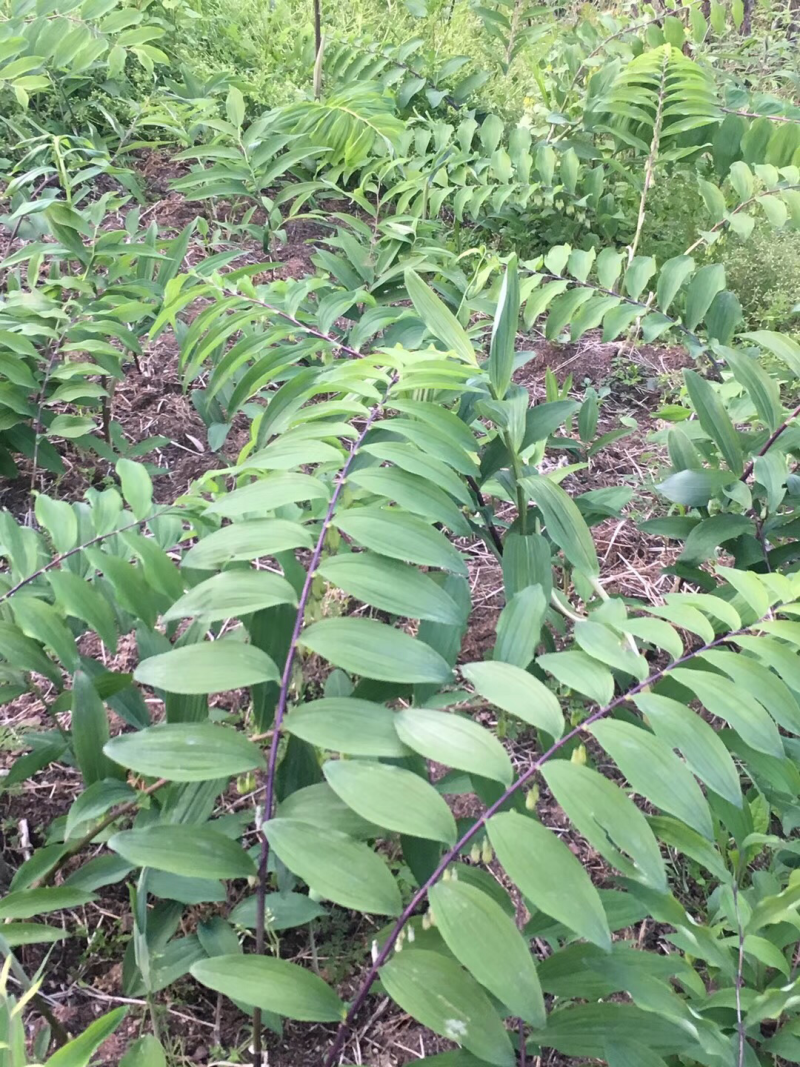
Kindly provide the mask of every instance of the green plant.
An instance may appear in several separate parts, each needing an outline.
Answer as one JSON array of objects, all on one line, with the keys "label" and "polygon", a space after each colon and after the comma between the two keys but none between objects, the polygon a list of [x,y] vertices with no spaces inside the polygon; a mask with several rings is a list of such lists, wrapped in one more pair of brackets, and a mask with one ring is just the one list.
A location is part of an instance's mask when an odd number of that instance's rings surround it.
[{"label": "green plant", "polygon": [[753,329],[763,328],[780,331],[796,330],[798,326],[796,306],[800,300],[800,289],[797,285],[798,271],[798,234],[787,228],[776,231],[761,224],[757,227],[749,239],[733,239],[716,253],[724,264],[729,285],[739,298],[747,326]]},{"label": "green plant", "polygon": [[[161,998],[196,982],[245,1013],[257,1065],[285,1019],[335,1025],[316,1058],[334,1067],[376,986],[419,1023],[461,1047],[427,1062],[518,1067],[549,1050],[618,1067],[756,1067],[797,1059],[796,955],[800,700],[797,378],[800,348],[787,333],[742,330],[742,309],[718,257],[760,212],[783,234],[798,208],[791,114],[739,89],[722,53],[748,15],[743,5],[677,8],[633,19],[590,11],[563,27],[519,2],[481,8],[411,0],[384,39],[371,31],[382,14],[366,0],[353,27],[331,10],[322,95],[312,100],[307,21],[278,33],[275,16],[300,10],[291,2],[258,11],[255,44],[282,61],[259,85],[282,79],[281,105],[250,121],[261,89],[219,68],[219,51],[104,115],[103,131],[67,135],[48,114],[15,123],[5,298],[0,310],[4,443],[26,441],[36,470],[64,436],[115,464],[104,485],[73,501],[38,492],[33,515],[0,514],[0,700],[38,700],[47,719],[20,734],[24,749],[0,782],[11,793],[59,763],[81,787],[15,871],[1,905],[0,1066],[87,1064],[125,1015],[114,1010],[69,1041],[54,1016],[27,1049],[22,1012],[47,1012],[48,948],[69,935],[86,939],[85,961],[109,950],[121,955],[120,995],[147,1006],[146,1030],[120,1056],[121,1067],[161,1067],[172,1048]],[[595,484],[596,463],[637,424],[627,415],[617,425],[603,393],[545,373],[543,400],[520,384],[541,334],[549,345],[629,336],[683,345],[697,360],[646,455],[621,484]],[[172,333],[181,377],[217,451],[243,429],[237,455],[199,473],[176,501],[158,507],[144,455],[152,440],[129,442],[111,407],[108,379]],[[174,190],[205,206],[212,218],[172,229],[150,222],[109,181],[143,198],[135,170],[143,133],[181,147]],[[615,591],[603,566],[636,490],[653,491],[648,521],[631,516],[643,545],[680,542],[672,588]],[[712,222],[654,235],[647,225],[660,179],[691,174]],[[150,3],[147,20],[184,38],[175,56],[214,36],[226,14]],[[479,551],[495,569],[499,613],[479,648],[467,641],[476,613],[470,570]],[[274,278],[256,249],[279,255],[297,221],[314,224],[313,272]],[[69,914],[116,884],[124,919],[106,940]],[[436,55],[438,37],[486,25],[469,56]],[[69,96],[103,116],[98,66]],[[495,75],[480,87],[499,106],[467,113],[487,56]],[[526,77],[539,93],[523,122],[512,104]],[[412,18],[441,21],[419,44],[402,36]],[[469,798],[458,821],[450,795]]]},{"label": "green plant", "polygon": [[[20,687],[27,667],[60,683],[62,666],[75,674],[58,707],[72,706],[72,728],[9,776],[15,782],[69,746],[87,785],[69,814],[63,836],[20,868],[2,909],[11,921],[69,900],[137,868],[133,936],[126,956],[127,994],[152,996],[187,970],[208,986],[255,1008],[256,1059],[262,1025],[278,1026],[277,1015],[339,1021],[346,1009],[322,979],[273,955],[275,931],[313,921],[322,899],[351,910],[400,916],[377,940],[376,954],[326,1059],[332,1064],[377,975],[403,1009],[489,1063],[515,1062],[502,1015],[521,1015],[525,1044],[621,1062],[618,1055],[641,1055],[636,1031],[647,1017],[656,1055],[734,1063],[751,1042],[764,1044],[759,1022],[788,1010],[788,994],[769,979],[790,966],[782,923],[796,905],[795,875],[767,813],[791,820],[795,799],[781,775],[791,773],[790,741],[777,732],[800,729],[800,712],[791,694],[794,600],[800,592],[792,572],[766,574],[720,567],[705,576],[706,593],[672,594],[663,607],[611,598],[602,586],[594,543],[582,512],[598,514],[596,497],[575,500],[537,469],[551,434],[579,405],[558,397],[528,409],[526,393],[511,383],[522,286],[513,260],[504,275],[488,359],[481,370],[464,328],[413,271],[404,281],[415,310],[445,351],[391,349],[355,360],[323,331],[295,320],[294,329],[332,348],[332,357],[298,372],[269,399],[263,444],[232,468],[207,476],[181,508],[154,515],[148,477],[133,463],[118,467],[132,522],[115,490],[93,499],[94,545],[64,539],[66,512],[42,501],[41,516],[60,553],[49,561],[40,536],[10,538],[12,574],[2,601],[12,608],[0,651],[14,650]],[[738,438],[725,429],[712,384],[688,377],[689,395],[731,473],[693,466],[665,481],[662,492],[697,508],[699,486],[759,485],[762,461],[788,433],[781,407],[753,411],[772,431]],[[454,664],[470,605],[462,557],[434,523],[460,535],[476,529],[502,558],[506,600],[491,658],[457,668],[468,689],[455,689]],[[62,614],[98,625],[111,587],[136,631],[141,656],[135,680],[164,694],[166,723],[149,726],[128,678],[99,674],[77,655]],[[574,825],[619,873],[618,888],[601,897],[564,845],[536,818],[539,774]],[[636,976],[626,964],[630,947],[609,933],[644,914],[674,927],[673,941],[691,957],[674,959],[680,996],[656,964]],[[528,901],[533,918],[524,933],[550,942],[555,954],[537,968],[510,917],[506,892],[460,855],[489,834],[480,855],[491,848]],[[538,732],[538,753],[516,778],[499,741],[453,705],[485,700]],[[718,886],[698,920],[669,890],[657,839],[702,865]],[[485,811],[461,831],[427,777],[426,758],[468,775]],[[182,900],[216,899],[218,881],[256,876],[256,892],[230,913],[178,934]],[[237,844],[254,812],[224,822],[212,814],[227,777],[255,771],[257,848]],[[209,693],[249,688],[247,727],[252,739],[269,732],[268,754],[230,726],[207,721]],[[593,768],[580,741],[600,745],[659,814],[645,818],[621,789]],[[110,826],[110,864],[95,876],[92,860],[56,887],[60,868]],[[336,695],[313,696],[303,675],[308,656],[336,668]],[[545,628],[562,615],[572,626],[569,647],[537,654]],[[125,708],[134,731],[108,741],[103,699]],[[371,618],[343,616],[325,589],[337,588],[378,613]],[[386,858],[401,855],[417,885],[405,903]],[[580,1005],[589,989],[628,991],[632,1004]],[[199,535],[179,570],[162,549],[184,541],[184,525]],[[686,705],[691,697],[731,725],[719,735]],[[583,698],[565,724],[554,683]],[[255,928],[256,955],[243,954],[234,927]],[[252,570],[246,561],[273,554],[284,574]],[[745,378],[748,397],[775,396],[763,378]],[[790,522],[789,497],[771,487],[779,522]],[[516,503],[512,524],[493,515],[493,499]],[[547,1019],[542,990],[567,1002]],[[383,620],[418,619],[416,637]],[[736,997],[709,996],[701,974]],[[735,369],[746,356],[716,347]],[[684,646],[678,629],[699,635],[700,645]],[[669,655],[667,666],[647,662],[655,648]],[[581,410],[581,437],[591,437],[591,419]],[[790,1030],[770,1038],[766,1050],[789,1039]],[[65,567],[92,579],[66,582]],[[310,549],[301,565],[291,548]],[[149,525],[156,539],[133,532]]]},{"label": "green plant", "polygon": [[[176,238],[159,241],[157,229],[139,230],[137,210],[128,213],[126,229],[103,229],[107,214],[124,206],[127,200],[108,193],[84,207],[65,166],[58,167],[66,195],[20,201],[8,221],[21,220],[29,234],[54,239],[29,241],[2,261],[8,295],[0,314],[0,348],[6,380],[0,400],[2,415],[0,453],[5,477],[15,474],[14,453],[23,453],[31,459],[30,489],[34,490],[39,466],[58,474],[64,469],[52,441],[71,440],[80,448],[110,451],[95,434],[99,431],[107,447],[112,444],[112,407],[114,382],[124,377],[125,362],[138,360],[141,339],[157,310],[161,293],[180,267],[192,228],[191,224]],[[33,181],[28,172],[12,183],[12,196]],[[92,415],[100,412],[100,427]]]}]

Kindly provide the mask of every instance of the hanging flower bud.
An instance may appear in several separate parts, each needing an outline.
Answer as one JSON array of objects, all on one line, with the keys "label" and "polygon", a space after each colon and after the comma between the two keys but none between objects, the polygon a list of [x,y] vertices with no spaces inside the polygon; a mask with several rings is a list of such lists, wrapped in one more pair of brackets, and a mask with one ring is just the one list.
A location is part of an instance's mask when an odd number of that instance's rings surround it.
[{"label": "hanging flower bud", "polygon": [[483,863],[487,865],[493,861],[494,857],[494,853],[492,847],[487,838],[483,842],[481,859]]},{"label": "hanging flower bud", "polygon": [[539,800],[539,788],[537,784],[526,793],[525,804],[526,810],[531,811],[535,811]]},{"label": "hanging flower bud", "polygon": [[481,859],[481,849],[479,844],[476,841],[472,846],[470,853],[470,858],[473,863],[478,864]]},{"label": "hanging flower bud", "polygon": [[587,761],[587,754],[585,746],[581,742],[573,751],[571,757],[571,762],[578,765],[586,765]]},{"label": "hanging flower bud", "polygon": [[407,929],[407,937],[409,944],[414,943],[416,935],[413,925],[409,925]]},{"label": "hanging flower bud", "polygon": [[250,793],[254,790],[256,785],[255,776],[252,772],[248,772],[237,777],[236,784],[236,790],[239,795],[245,795]]}]

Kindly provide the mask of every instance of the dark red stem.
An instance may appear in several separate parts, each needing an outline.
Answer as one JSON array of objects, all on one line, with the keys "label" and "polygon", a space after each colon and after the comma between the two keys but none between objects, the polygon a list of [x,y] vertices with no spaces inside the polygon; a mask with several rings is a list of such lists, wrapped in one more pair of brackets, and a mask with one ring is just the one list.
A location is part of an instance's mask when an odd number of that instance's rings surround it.
[{"label": "dark red stem", "polygon": [[721,645],[743,631],[739,630],[729,632],[681,657],[622,694],[605,707],[600,708],[558,740],[529,767],[472,825],[443,857],[436,869],[419,888],[401,914],[365,976],[345,1019],[340,1025],[323,1067],[334,1067],[353,1022],[361,1009],[380,970],[389,957],[399,936],[405,925],[450,864],[489,820],[521,788],[561,749],[593,724],[639,693],[656,684],[670,671],[708,650]]},{"label": "dark red stem", "polygon": [[[800,417],[800,405],[798,405],[787,418],[784,422],[780,424],[770,436],[758,453],[758,458],[766,454],[771,448],[775,442],[796,418]],[[753,471],[755,460],[751,460],[746,466],[740,480],[744,482],[749,478]]]},{"label": "dark red stem", "polygon": [[[260,828],[260,846],[256,914],[256,952],[263,955],[265,940],[265,904],[269,848],[269,843],[262,826],[272,817],[278,754],[282,724],[286,710],[296,652],[315,575],[321,559],[328,530],[332,523],[336,507],[350,469],[363,442],[385,405],[385,399],[372,408],[358,437],[351,445],[348,457],[340,471],[308,566],[304,583],[300,596],[293,630],[282,674],[264,787],[264,797]],[[253,1041],[254,1067],[262,1067],[261,1030],[261,1012],[255,1008],[253,1015]],[[389,388],[395,383],[396,376],[392,377]]]}]

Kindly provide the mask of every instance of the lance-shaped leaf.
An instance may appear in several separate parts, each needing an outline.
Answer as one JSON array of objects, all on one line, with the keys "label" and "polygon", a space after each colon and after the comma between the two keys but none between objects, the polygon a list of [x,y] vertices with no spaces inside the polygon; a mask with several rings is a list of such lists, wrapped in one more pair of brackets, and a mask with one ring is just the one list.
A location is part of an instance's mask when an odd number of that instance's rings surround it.
[{"label": "lance-shaped leaf", "polygon": [[425,283],[413,269],[405,270],[405,287],[416,311],[430,332],[435,337],[467,363],[476,364],[475,352],[466,332],[452,313],[441,300]]},{"label": "lance-shaped leaf", "polygon": [[444,799],[430,784],[409,770],[367,760],[340,760],[326,762],[322,768],[327,781],[336,794],[359,815],[390,830],[411,836],[441,841],[452,845],[457,837],[455,821]]},{"label": "lance-shaped leaf", "polygon": [[511,763],[502,745],[492,733],[466,716],[428,709],[410,708],[393,714],[394,725],[398,736],[409,747],[427,758],[451,767],[493,779],[509,786],[513,776]]},{"label": "lance-shaped leaf", "polygon": [[487,368],[495,395],[500,399],[504,397],[510,383],[514,368],[515,346],[520,306],[520,292],[517,256],[511,255],[503,279],[493,326],[488,364]]},{"label": "lance-shaped leaf", "polygon": [[208,878],[246,878],[255,874],[254,862],[237,841],[232,840],[219,831],[206,826],[156,824],[138,829],[122,831],[112,836],[108,843],[110,848],[128,861],[138,866],[149,867],[177,875],[192,877],[199,873]]},{"label": "lance-shaped leaf", "polygon": [[593,540],[585,521],[577,506],[560,485],[548,478],[538,475],[528,475],[520,481],[541,511],[550,537],[560,547],[571,564],[588,577],[599,575],[599,564]]},{"label": "lance-shaped leaf", "polygon": [[465,1047],[481,1060],[499,1067],[514,1067],[515,1059],[509,1037],[487,995],[476,981],[453,960],[435,952],[415,949],[407,949],[392,958],[379,972],[386,991],[399,1006],[431,1030]]},{"label": "lance-shaped leaf", "polygon": [[539,909],[563,924],[570,930],[606,950],[610,949],[611,937],[607,918],[598,893],[581,864],[565,844],[549,830],[536,820],[514,812],[492,816],[487,825],[489,838],[505,870],[526,897]]},{"label": "lance-shaped leaf", "polygon": [[213,781],[264,766],[264,759],[258,747],[241,734],[231,729],[207,722],[193,723],[160,724],[132,733],[117,735],[104,746],[105,754],[115,762],[140,774],[182,782]]},{"label": "lance-shaped leaf", "polygon": [[231,639],[209,642],[205,641],[177,648],[141,661],[134,672],[134,678],[142,684],[177,694],[212,694],[280,679],[278,670],[273,660],[259,648]]},{"label": "lance-shaped leaf", "polygon": [[474,886],[454,880],[437,884],[431,891],[430,897],[437,928],[448,947],[463,966],[516,1016],[537,1027],[544,1026],[546,1017],[542,992],[531,951],[512,920],[497,902]]},{"label": "lance-shaped leaf", "polygon": [[[657,842],[642,813],[617,786],[590,768],[563,760],[554,760],[545,765],[541,771],[558,802],[579,831],[593,846],[623,873],[633,877],[660,892],[667,892],[667,883],[663,862]],[[631,858],[631,863],[623,856],[623,852]]]},{"label": "lance-shaped leaf", "polygon": [[232,954],[200,960],[192,965],[191,974],[204,985],[236,1001],[300,1021],[333,1022],[341,1020],[344,1014],[344,1006],[333,990],[317,975],[305,968],[281,959],[263,956]]},{"label": "lance-shaped leaf", "polygon": [[352,618],[325,619],[310,626],[301,635],[300,644],[348,672],[381,681],[446,683],[451,678],[451,670],[443,658],[427,644],[385,624],[370,619]]},{"label": "lance-shaped leaf", "polygon": [[287,868],[303,880],[321,896],[343,907],[363,912],[386,915],[398,915],[402,907],[399,889],[385,862],[369,847],[354,840],[343,833],[290,818],[273,818],[264,827],[271,847]]}]

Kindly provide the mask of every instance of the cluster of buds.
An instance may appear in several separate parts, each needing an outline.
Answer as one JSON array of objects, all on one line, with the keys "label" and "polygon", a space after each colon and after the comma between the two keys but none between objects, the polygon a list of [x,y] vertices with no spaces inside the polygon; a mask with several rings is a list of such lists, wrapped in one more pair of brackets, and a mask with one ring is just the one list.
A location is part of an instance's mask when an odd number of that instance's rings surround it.
[{"label": "cluster of buds", "polygon": [[470,859],[474,864],[482,863],[486,865],[490,864],[494,858],[494,852],[489,842],[488,838],[484,838],[482,844],[475,842],[472,846],[470,853]]}]

